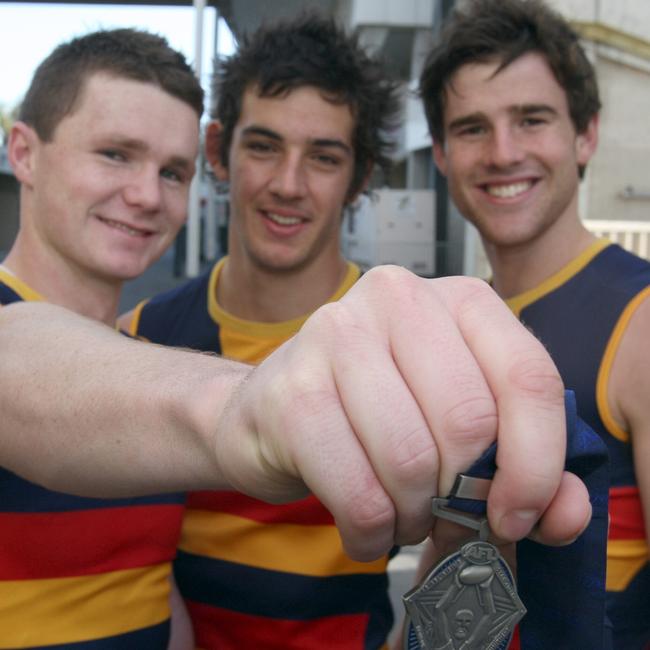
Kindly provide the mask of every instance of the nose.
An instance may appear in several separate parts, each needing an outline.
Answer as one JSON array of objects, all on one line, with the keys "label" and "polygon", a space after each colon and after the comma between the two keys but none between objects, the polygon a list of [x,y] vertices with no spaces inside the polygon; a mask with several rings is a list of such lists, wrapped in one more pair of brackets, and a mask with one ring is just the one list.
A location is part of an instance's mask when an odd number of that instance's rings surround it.
[{"label": "nose", "polygon": [[279,160],[273,170],[272,177],[269,184],[269,189],[277,196],[286,200],[300,198],[306,194],[306,171],[301,156],[288,152]]},{"label": "nose", "polygon": [[130,205],[138,206],[144,211],[150,212],[158,209],[161,202],[160,174],[156,166],[144,166],[133,174],[125,188],[123,194],[125,201]]},{"label": "nose", "polygon": [[488,165],[494,167],[501,169],[515,166],[523,161],[524,157],[524,151],[517,133],[509,126],[498,126],[493,129],[491,136],[487,142],[487,147],[486,156]]}]

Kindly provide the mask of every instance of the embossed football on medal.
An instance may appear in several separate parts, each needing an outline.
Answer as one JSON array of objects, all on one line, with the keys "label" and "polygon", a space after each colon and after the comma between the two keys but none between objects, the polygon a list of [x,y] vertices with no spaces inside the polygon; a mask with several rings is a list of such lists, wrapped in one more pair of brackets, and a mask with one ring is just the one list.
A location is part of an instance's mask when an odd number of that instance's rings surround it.
[{"label": "embossed football on medal", "polygon": [[[486,540],[489,534],[486,516],[480,517],[448,508],[448,499],[434,499],[432,508],[435,515],[465,525],[478,531],[479,539],[465,543],[461,548],[444,559],[428,572],[419,585],[403,596],[406,613],[406,627],[403,650],[506,650],[517,622],[524,616],[526,610],[517,593],[512,572],[496,547]],[[486,496],[490,481],[462,477],[465,483],[455,485],[452,495],[466,497],[470,487],[473,500],[480,495]],[[480,487],[471,481],[482,481]]]}]

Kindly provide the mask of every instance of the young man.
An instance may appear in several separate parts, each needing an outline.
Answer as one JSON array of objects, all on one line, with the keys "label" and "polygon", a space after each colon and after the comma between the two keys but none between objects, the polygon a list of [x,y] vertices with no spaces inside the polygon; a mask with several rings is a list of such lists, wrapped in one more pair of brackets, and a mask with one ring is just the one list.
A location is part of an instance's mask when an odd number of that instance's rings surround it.
[{"label": "young man", "polygon": [[576,389],[578,413],[605,440],[610,453],[612,477],[607,579],[608,613],[614,626],[614,647],[626,650],[645,649],[650,642],[650,569],[647,562],[650,531],[650,349],[646,340],[650,325],[650,264],[606,241],[597,239],[583,227],[578,212],[578,183],[597,145],[599,100],[596,76],[575,35],[564,19],[536,0],[473,0],[451,18],[430,55],[421,78],[421,91],[433,139],[435,162],[448,179],[451,195],[462,214],[478,228],[493,270],[493,286],[527,327],[532,329],[552,355],[567,386]]},{"label": "young man", "polygon": [[[92,33],[59,46],[37,69],[9,138],[9,157],[20,186],[20,229],[11,250],[0,268],[0,305],[21,301],[50,301],[107,324],[114,325],[122,282],[140,274],[167,249],[185,219],[189,185],[194,172],[203,99],[202,89],[184,58],[159,37],[128,29]],[[167,648],[170,628],[169,581],[183,507],[183,494],[133,499],[100,500],[75,497],[44,489],[5,469],[0,469],[2,534],[0,552],[0,647]]]},{"label": "young man", "polygon": [[[376,163],[386,164],[387,138],[396,119],[399,104],[395,88],[374,61],[330,19],[310,15],[262,28],[241,43],[236,54],[224,63],[215,76],[216,118],[207,129],[206,154],[217,178],[230,184],[229,254],[201,278],[137,307],[128,331],[153,342],[215,352],[244,362],[257,363],[299,330],[309,314],[323,304],[340,299],[360,276],[359,268],[341,257],[340,232],[343,210],[363,190]],[[202,492],[190,494],[174,573],[193,620],[198,645],[202,648],[374,648],[383,647],[393,622],[386,571],[388,555],[372,563],[353,562],[345,555],[331,513],[313,496],[290,505],[274,506],[231,492]]]}]

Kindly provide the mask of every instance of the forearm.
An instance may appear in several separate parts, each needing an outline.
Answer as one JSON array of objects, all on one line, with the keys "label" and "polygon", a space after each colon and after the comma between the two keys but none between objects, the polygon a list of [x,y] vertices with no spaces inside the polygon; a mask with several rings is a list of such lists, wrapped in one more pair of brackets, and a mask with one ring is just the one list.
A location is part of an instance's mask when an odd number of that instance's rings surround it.
[{"label": "forearm", "polygon": [[131,340],[107,328],[50,305],[22,304],[0,309],[0,413],[0,464],[22,476],[53,489],[91,496],[121,496],[224,486],[217,461],[214,436],[218,419],[233,389],[250,372],[247,367],[206,355],[165,348]]},{"label": "forearm", "polygon": [[562,382],[547,352],[483,282],[459,278],[425,280],[396,267],[371,269],[339,302],[328,303],[313,314],[298,333],[254,369],[222,359],[133,341],[93,322],[48,305],[25,304],[0,308],[0,464],[46,486],[83,494],[113,496],[226,486],[271,502],[294,500],[311,491],[334,516],[347,552],[357,560],[374,560],[393,546],[420,542],[432,528],[431,496],[449,493],[454,477],[499,436],[498,466],[488,500],[488,515],[493,532],[504,540],[520,540],[537,523],[541,542],[563,543],[579,534],[590,518],[590,505],[584,484],[563,474],[566,430]]}]

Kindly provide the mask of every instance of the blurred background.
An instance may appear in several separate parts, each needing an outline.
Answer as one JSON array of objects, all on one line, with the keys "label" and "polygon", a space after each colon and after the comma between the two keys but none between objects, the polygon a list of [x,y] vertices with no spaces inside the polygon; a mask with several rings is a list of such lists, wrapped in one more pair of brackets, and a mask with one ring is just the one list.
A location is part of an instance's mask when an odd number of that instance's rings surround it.
[{"label": "blurred background", "polygon": [[[436,172],[431,155],[431,143],[420,103],[415,94],[417,80],[432,37],[444,16],[454,7],[454,0],[273,0],[198,0],[187,2],[105,4],[12,2],[0,1],[0,59],[3,65],[0,80],[0,259],[9,248],[17,230],[18,190],[3,147],[5,138],[36,65],[61,41],[94,29],[121,26],[141,27],[166,36],[193,64],[208,95],[213,58],[231,54],[239,37],[265,20],[292,15],[310,6],[331,14],[350,30],[358,30],[364,47],[382,57],[393,76],[401,81],[404,112],[391,174],[373,178],[372,192],[349,209],[342,224],[342,245],[346,256],[366,269],[380,263],[398,263],[425,277],[460,274],[488,277],[490,271],[475,230],[460,217],[448,198],[444,179]],[[597,69],[603,102],[599,147],[582,184],[579,209],[591,231],[608,236],[642,256],[650,256],[650,130],[647,123],[650,112],[650,3],[637,0],[548,0],[573,23]],[[225,253],[228,222],[227,188],[216,188],[203,163],[190,200],[190,217],[175,246],[149,274],[128,287],[123,300],[126,306],[157,289],[195,274]]]}]

